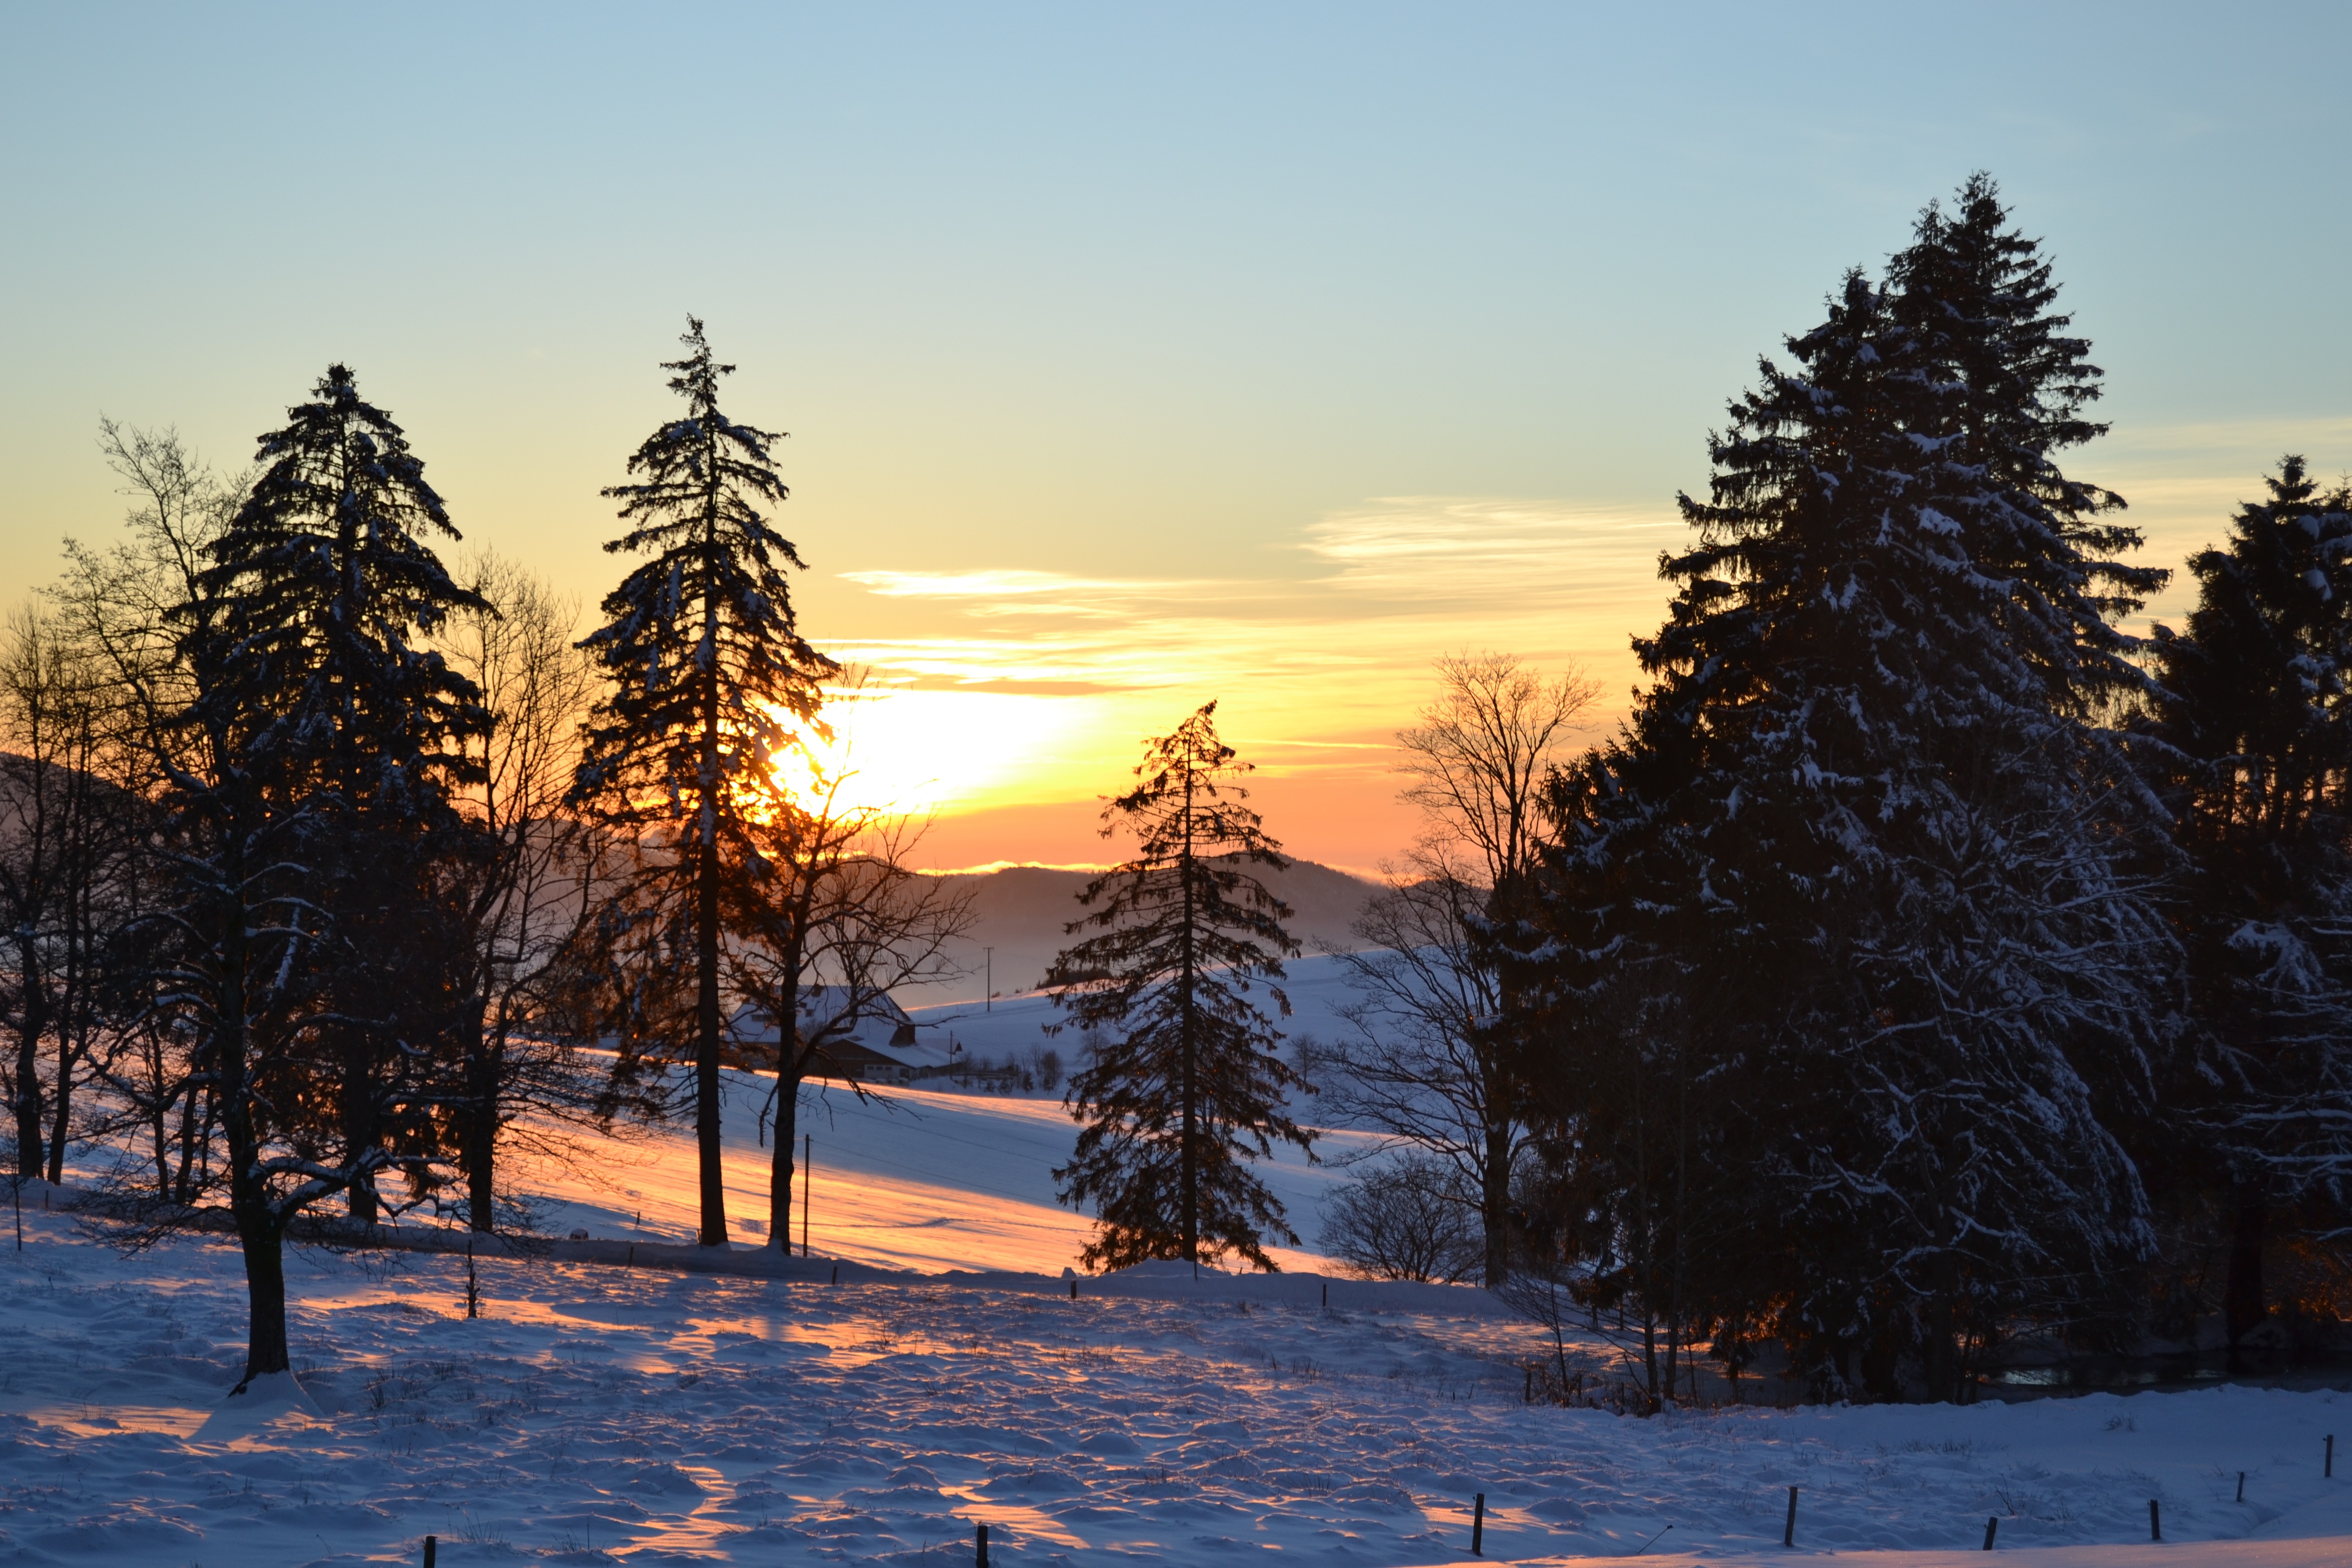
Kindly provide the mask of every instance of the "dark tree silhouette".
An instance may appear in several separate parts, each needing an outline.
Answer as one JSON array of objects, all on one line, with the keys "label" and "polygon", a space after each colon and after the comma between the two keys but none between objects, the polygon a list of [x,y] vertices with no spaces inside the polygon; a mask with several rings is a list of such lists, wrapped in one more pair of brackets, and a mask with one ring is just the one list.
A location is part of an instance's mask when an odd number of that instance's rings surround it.
[{"label": "dark tree silhouette", "polygon": [[2158,760],[2193,870],[2176,906],[2189,960],[2198,1047],[2173,1109],[2190,1148],[2221,1156],[2180,1162],[2224,1188],[2231,1241],[2223,1314],[2233,1348],[2267,1319],[2263,1259],[2274,1210],[2306,1209],[2307,1228],[2340,1238],[2352,1193],[2352,490],[2321,491],[2300,457],[2287,456],[2266,482],[2267,499],[2241,506],[2227,542],[2189,558],[2201,592],[2182,635],[2158,628],[2156,732],[2168,744]]},{"label": "dark tree silhouette", "polygon": [[[480,598],[451,579],[431,542],[459,537],[399,426],[359,395],[352,372],[334,364],[284,427],[259,438],[260,476],[211,553],[204,583],[217,598],[225,643],[217,670],[258,780],[286,808],[310,811],[305,853],[319,915],[324,1000],[314,1032],[337,1062],[331,1099],[352,1169],[373,1144],[431,1145],[432,1047],[453,1037],[460,929],[441,870],[466,845],[449,793],[475,772],[462,742],[488,727],[476,688],[425,642],[457,610],[480,608]],[[373,1178],[347,1185],[352,1216],[371,1221],[379,1200]]]},{"label": "dark tree silhouette", "polygon": [[[1246,868],[1286,866],[1234,779],[1250,769],[1216,735],[1212,701],[1169,735],[1148,743],[1138,786],[1106,805],[1104,835],[1127,826],[1140,839],[1134,858],[1088,884],[1079,901],[1096,910],[1066,928],[1098,931],[1059,953],[1045,980],[1061,1007],[1097,1041],[1065,1100],[1083,1126],[1071,1163],[1055,1172],[1066,1204],[1094,1204],[1098,1230],[1082,1256],[1088,1268],[1123,1267],[1144,1259],[1238,1256],[1270,1271],[1264,1237],[1295,1241],[1280,1204],[1247,1169],[1248,1159],[1270,1157],[1276,1138],[1307,1151],[1313,1138],[1286,1113],[1285,1096],[1304,1082],[1276,1053],[1280,1036],[1251,995],[1254,984],[1281,979],[1281,957],[1299,951],[1281,923],[1291,912]],[[1289,1004],[1270,984],[1266,994],[1284,1016]]]},{"label": "dark tree silhouette", "polygon": [[789,495],[770,455],[779,435],[730,420],[719,406],[719,379],[735,367],[715,363],[699,321],[689,316],[686,359],[664,363],[688,411],[650,436],[628,461],[637,481],[607,489],[630,528],[606,550],[648,555],[603,603],[608,623],[583,641],[614,685],[591,719],[572,797],[607,827],[645,846],[644,879],[627,896],[635,919],[665,921],[675,932],[668,944],[692,952],[694,967],[693,1049],[702,1246],[727,1244],[719,1156],[723,881],[750,860],[746,815],[759,796],[755,779],[793,739],[793,725],[814,722],[821,681],[836,668],[798,635],[784,568],[803,565],[793,546],[769,525],[769,512]]}]

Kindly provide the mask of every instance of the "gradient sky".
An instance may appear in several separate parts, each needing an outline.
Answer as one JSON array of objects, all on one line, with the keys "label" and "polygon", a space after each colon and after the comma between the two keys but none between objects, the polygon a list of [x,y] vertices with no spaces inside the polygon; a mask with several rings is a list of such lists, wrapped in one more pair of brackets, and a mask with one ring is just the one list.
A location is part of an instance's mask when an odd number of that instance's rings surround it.
[{"label": "gradient sky", "polygon": [[53,574],[59,536],[106,537],[122,510],[92,444],[99,415],[178,429],[230,467],[335,358],[403,422],[466,532],[592,603],[619,576],[603,487],[673,402],[656,369],[692,310],[731,361],[734,415],[782,430],[803,629],[904,688],[860,722],[861,755],[880,789],[940,806],[934,863],[1095,858],[1090,801],[1118,784],[1141,737],[1216,697],[1227,735],[1258,761],[1268,827],[1300,854],[1369,868],[1411,837],[1385,742],[1423,697],[1433,654],[1481,647],[1586,666],[1622,711],[1632,633],[1655,624],[1675,491],[1705,484],[1704,434],[1782,333],[1810,326],[1844,267],[1880,265],[1924,203],[1988,168],[2050,251],[2108,379],[2114,434],[2073,466],[2127,495],[2163,565],[2207,542],[2278,452],[2297,449],[2330,476],[2352,465],[2352,7],[2335,5],[1380,6],[0,6],[0,600]]}]

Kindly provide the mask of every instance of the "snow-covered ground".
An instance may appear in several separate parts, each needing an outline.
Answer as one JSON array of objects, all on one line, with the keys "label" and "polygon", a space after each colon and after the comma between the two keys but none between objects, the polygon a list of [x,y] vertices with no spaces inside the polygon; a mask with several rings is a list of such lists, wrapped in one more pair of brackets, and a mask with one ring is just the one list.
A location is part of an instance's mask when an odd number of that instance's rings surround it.
[{"label": "snow-covered ground", "polygon": [[[2352,1429],[2352,1396],[2234,1389],[1972,1406],[1726,1411],[1645,1419],[1525,1405],[1517,1363],[1539,1352],[1526,1328],[1482,1310],[1476,1293],[1426,1289],[1396,1310],[1271,1304],[1261,1281],[1192,1280],[1167,1266],[1116,1295],[1041,1280],[1019,1289],[936,1278],[832,1286],[542,1262],[484,1263],[488,1317],[464,1320],[460,1258],[297,1258],[290,1275],[301,1390],[247,1415],[221,1413],[242,1357],[243,1289],[233,1248],[191,1240],[127,1261],[35,1211],[23,1253],[0,1252],[0,1563],[266,1564],[418,1561],[424,1535],[438,1536],[442,1563],[970,1561],[980,1521],[1003,1562],[1223,1563],[1260,1552],[1337,1565],[1465,1563],[1471,1498],[1486,1493],[1489,1560],[1626,1555],[1778,1561],[1788,1486],[1801,1487],[1798,1546],[1924,1568],[1979,1544],[1986,1517],[2000,1516],[2000,1550],[2057,1567],[2150,1562],[2292,1568],[2352,1558],[2352,1482],[2321,1479],[2322,1437]],[[2167,1545],[2147,1544],[2149,1499],[2161,1500]]]},{"label": "snow-covered ground", "polygon": [[[1261,1552],[1349,1568],[1465,1563],[1472,1499],[1486,1494],[1488,1560],[1779,1561],[1789,1486],[1801,1488],[1798,1548],[1896,1568],[1945,1568],[1999,1516],[1999,1551],[2049,1567],[2305,1568],[2352,1561],[2352,1483],[2320,1477],[2323,1438],[2352,1433],[2352,1395],[2231,1389],[1959,1408],[1737,1409],[1644,1419],[1524,1404],[1522,1365],[1546,1353],[1538,1334],[1475,1290],[1337,1285],[1326,1311],[1311,1250],[1284,1250],[1285,1278],[1202,1279],[1168,1264],[1070,1289],[1059,1277],[1087,1231],[1051,1194],[1075,1130],[1052,1099],[895,1090],[879,1105],[833,1089],[803,1109],[814,1145],[814,1252],[912,1273],[831,1282],[688,1274],[556,1260],[483,1262],[487,1317],[463,1318],[463,1258],[440,1254],[297,1255],[289,1268],[299,1388],[277,1388],[247,1412],[222,1407],[242,1363],[246,1303],[235,1249],[192,1238],[128,1260],[36,1208],[20,1253],[0,1231],[0,1563],[277,1564],[420,1561],[422,1538],[438,1536],[440,1563],[971,1561],[980,1522],[999,1562],[1223,1563]],[[551,1230],[646,1242],[691,1237],[691,1142],[677,1129],[579,1165],[529,1172]],[[762,1245],[768,1155],[755,1131],[766,1080],[729,1077],[727,1171],[737,1245]],[[1344,1173],[1289,1158],[1266,1172],[1311,1247],[1320,1197]],[[1019,1003],[982,1015],[965,1039],[992,1055],[1033,1037],[1042,1009]],[[2160,1500],[2167,1544],[2147,1542],[2148,1500]]]}]

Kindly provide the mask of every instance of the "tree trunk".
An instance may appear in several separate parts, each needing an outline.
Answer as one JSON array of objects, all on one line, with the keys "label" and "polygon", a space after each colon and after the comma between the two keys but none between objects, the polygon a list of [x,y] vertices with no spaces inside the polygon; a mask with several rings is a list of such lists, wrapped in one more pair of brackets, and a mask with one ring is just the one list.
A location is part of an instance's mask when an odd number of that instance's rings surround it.
[{"label": "tree trunk", "polygon": [[2259,1184],[2236,1184],[2231,1192],[2231,1230],[2224,1306],[2226,1331],[2234,1368],[2239,1358],[2241,1342],[2266,1321],[2267,1311],[2263,1269],[2267,1213],[2266,1196]]},{"label": "tree trunk", "polygon": [[178,1137],[180,1144],[178,1183],[175,1200],[183,1205],[194,1202],[198,1145],[197,1128],[200,1113],[210,1107],[210,1101],[197,1085],[189,1084],[184,1100]]},{"label": "tree trunk", "polygon": [[708,1247],[728,1245],[720,1143],[719,860],[714,823],[716,805],[707,797],[698,873],[696,1109],[700,1214],[698,1243]]},{"label": "tree trunk", "polygon": [[[797,1130],[797,1098],[804,1065],[797,1032],[799,978],[803,948],[796,938],[782,955],[782,977],[773,1004],[778,1013],[777,1098],[772,1133],[770,1219],[771,1244],[791,1256],[791,1225],[793,1191],[793,1142]],[[795,918],[805,919],[804,910]]]},{"label": "tree trunk", "polygon": [[712,576],[721,552],[718,541],[719,470],[717,435],[707,428],[704,434],[703,575],[698,586],[703,616],[698,815],[697,853],[697,982],[696,1118],[699,1186],[699,1244],[706,1247],[728,1246],[720,1141],[719,1014],[719,855],[718,838],[721,795],[719,732],[720,696],[718,660],[719,599]]},{"label": "tree trunk", "polygon": [[28,951],[21,954],[19,966],[24,999],[16,1075],[16,1112],[19,1175],[26,1181],[41,1177],[45,1162],[43,1101],[38,1069],[38,1044],[46,1026],[46,993],[36,959]]},{"label": "tree trunk", "polygon": [[788,1257],[792,1255],[792,1220],[794,1192],[794,1143],[797,1138],[797,1098],[802,1080],[794,1067],[781,1067],[777,1085],[777,1106],[774,1119],[770,1213],[771,1243]]},{"label": "tree trunk", "polygon": [[249,1311],[248,1357],[245,1375],[232,1394],[242,1394],[253,1378],[290,1370],[284,1281],[281,1229],[252,1170],[249,1152],[238,1163],[233,1204],[248,1286]]},{"label": "tree trunk", "polygon": [[1927,1304],[1922,1345],[1927,1399],[1930,1402],[1960,1402],[1958,1357],[1957,1349],[1958,1318],[1957,1307],[1958,1276],[1953,1258],[1948,1252],[1938,1257],[1929,1273],[1934,1284]]},{"label": "tree trunk", "polygon": [[1510,1269],[1510,1128],[1508,1122],[1496,1115],[1490,1095],[1483,1174],[1482,1212],[1486,1246],[1485,1285],[1489,1290],[1498,1289],[1508,1280]]},{"label": "tree trunk", "polygon": [[462,1158],[468,1188],[468,1221],[471,1231],[488,1234],[495,1229],[495,1164],[498,1127],[498,1086],[504,1042],[491,1040],[488,1032],[478,1026],[471,1030],[467,1056],[466,1121]]},{"label": "tree trunk", "polygon": [[[341,1047],[341,1121],[344,1144],[342,1157],[347,1170],[357,1170],[378,1144],[376,1065],[373,1041],[364,1026],[343,1023],[335,1029]],[[359,1225],[372,1227],[379,1217],[373,1176],[352,1181],[346,1191],[349,1216]]]},{"label": "tree trunk", "polygon": [[58,1073],[52,1098],[52,1129],[47,1153],[47,1180],[54,1185],[63,1182],[63,1160],[70,1127],[72,1073],[79,1053],[68,1054],[65,1031],[59,1030]]}]

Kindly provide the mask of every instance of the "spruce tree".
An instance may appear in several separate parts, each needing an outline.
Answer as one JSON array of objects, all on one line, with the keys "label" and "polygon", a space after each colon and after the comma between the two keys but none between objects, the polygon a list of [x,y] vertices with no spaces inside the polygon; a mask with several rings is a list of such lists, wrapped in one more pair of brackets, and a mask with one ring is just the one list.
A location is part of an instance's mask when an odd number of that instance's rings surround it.
[{"label": "spruce tree", "polygon": [[1291,912],[1248,868],[1287,866],[1236,780],[1251,767],[1217,737],[1211,701],[1169,735],[1148,742],[1137,785],[1105,806],[1105,836],[1125,826],[1139,839],[1133,858],[1090,882],[1078,900],[1095,911],[1065,928],[1097,931],[1060,952],[1045,980],[1059,1005],[1089,1035],[1090,1055],[1066,1098],[1082,1129],[1070,1163],[1055,1172],[1064,1203],[1094,1205],[1097,1232],[1082,1255],[1087,1268],[1117,1268],[1154,1258],[1198,1261],[1233,1254],[1271,1271],[1265,1238],[1296,1242],[1279,1202],[1246,1167],[1250,1158],[1270,1158],[1276,1139],[1307,1151],[1313,1139],[1284,1110],[1286,1094],[1305,1085],[1276,1052],[1281,1036],[1251,994],[1257,983],[1284,1016],[1281,957],[1299,951],[1281,923]]},{"label": "spruce tree", "polygon": [[654,847],[655,886],[636,890],[639,904],[672,924],[695,955],[693,1050],[702,1246],[727,1242],[720,1158],[721,945],[724,880],[750,861],[745,816],[757,803],[755,778],[817,712],[820,681],[836,668],[798,635],[784,568],[803,565],[793,544],[772,528],[769,514],[789,496],[771,457],[779,435],[733,421],[719,406],[719,380],[735,368],[714,361],[700,321],[689,316],[686,358],[663,364],[688,411],[656,429],[628,460],[635,481],[606,489],[629,529],[605,549],[646,556],[602,603],[607,623],[583,641],[614,685],[589,721],[572,797],[608,826]]},{"label": "spruce tree", "polygon": [[[318,983],[332,998],[314,1033],[332,1054],[334,1083],[325,1086],[351,1169],[375,1145],[426,1150],[436,1142],[439,1054],[455,1029],[457,921],[442,866],[467,847],[448,792],[469,767],[461,742],[488,727],[478,691],[425,642],[457,608],[481,608],[481,600],[450,578],[431,542],[459,536],[396,422],[360,396],[351,371],[334,364],[283,427],[259,438],[260,476],[211,552],[205,584],[220,605],[225,676],[263,787],[279,794],[282,809],[311,812],[307,836],[323,942]],[[379,1200],[373,1179],[362,1177],[347,1186],[353,1217],[372,1221]]]},{"label": "spruce tree", "polygon": [[2222,1189],[2230,1237],[2223,1309],[2233,1348],[2268,1316],[2263,1256],[2277,1213],[2302,1215],[2311,1229],[2337,1230],[2352,1194],[2352,490],[2321,491],[2300,457],[2287,456],[2266,482],[2267,499],[2241,506],[2225,545],[2200,552],[2188,563],[2200,592],[2182,634],[2159,627],[2156,642],[2158,764],[2193,868],[2175,906],[2189,963],[2197,1049],[2175,1110],[2191,1149],[2221,1159],[2183,1162]]},{"label": "spruce tree", "polygon": [[[1681,586],[1665,627],[1635,647],[1654,679],[1621,740],[1568,773],[1557,801],[1566,835],[1538,957],[1564,1038],[1604,1037],[1550,1061],[1563,1122],[1612,1128],[1621,1171],[1674,1163],[1663,1199],[1634,1205],[1637,1234],[1668,1237],[1666,1287],[1729,1318],[1773,1312],[1780,1336],[1829,1384],[1957,1394],[1969,1359],[2019,1319],[2078,1325],[2121,1310],[2116,1286],[2151,1240],[2138,1175],[2103,1112],[2146,1097],[2170,949],[2133,865],[2157,825],[2096,706],[2137,679],[2113,619],[2159,577],[2114,560],[2137,536],[2098,517],[2121,503],[2062,474],[2055,454],[2097,430],[2078,417],[2097,376],[2050,307],[2049,271],[1979,180],[1964,190],[1960,222],[1929,210],[1884,290],[1853,274],[1821,329],[1789,343],[1795,369],[1770,364],[1715,440],[1710,499],[1682,503],[1699,542],[1663,568]],[[1709,1086],[1696,1122],[1679,1091],[1694,1079]]]},{"label": "spruce tree", "polygon": [[[187,1051],[183,1104],[205,1108],[185,1135],[218,1136],[224,1158],[192,1162],[221,1184],[244,1254],[252,1314],[246,1381],[289,1368],[281,1249],[291,1225],[311,1205],[347,1194],[360,1216],[429,1200],[438,1178],[450,981],[440,856],[461,851],[447,795],[466,766],[453,743],[480,726],[476,693],[418,641],[455,608],[478,604],[443,573],[430,541],[456,532],[397,426],[337,365],[259,446],[265,470],[225,519],[210,484],[152,488],[156,507],[133,517],[136,542],[109,558],[82,552],[74,598],[143,757],[157,820],[150,837],[158,907],[130,933],[142,990],[130,1006]],[[144,1209],[139,1239],[202,1218],[215,1195],[184,1162],[176,1192]],[[165,470],[185,466],[168,440],[154,454]],[[405,1178],[392,1195],[377,1186],[387,1170]]]}]

